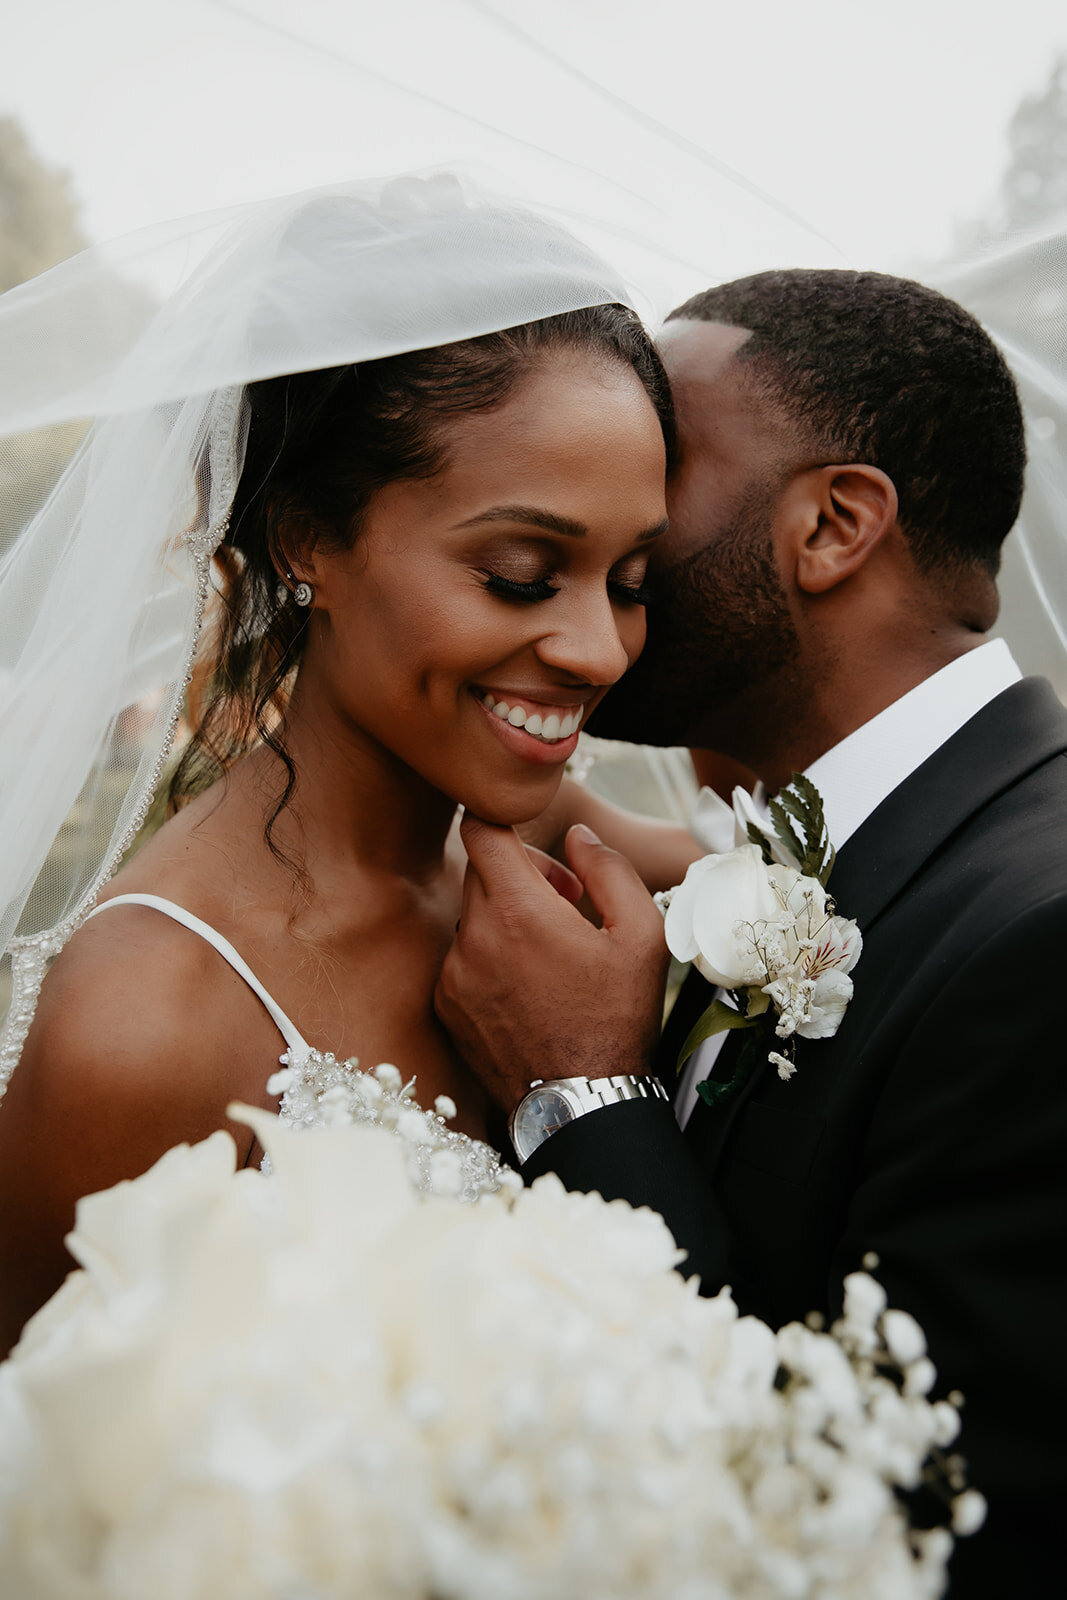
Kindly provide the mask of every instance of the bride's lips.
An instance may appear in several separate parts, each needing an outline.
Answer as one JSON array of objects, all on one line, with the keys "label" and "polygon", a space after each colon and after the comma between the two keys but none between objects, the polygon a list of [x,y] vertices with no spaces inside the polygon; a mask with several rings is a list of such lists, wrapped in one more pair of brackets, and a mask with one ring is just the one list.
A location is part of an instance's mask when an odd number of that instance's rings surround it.
[{"label": "bride's lips", "polygon": [[[585,701],[569,705],[550,703],[511,693],[474,687],[470,693],[496,736],[510,752],[534,764],[558,765],[570,758],[576,748],[580,725],[587,708]],[[517,724],[514,717],[520,712],[524,721]],[[562,730],[568,727],[572,730],[560,738]],[[533,732],[527,730],[526,722],[532,723]]]}]

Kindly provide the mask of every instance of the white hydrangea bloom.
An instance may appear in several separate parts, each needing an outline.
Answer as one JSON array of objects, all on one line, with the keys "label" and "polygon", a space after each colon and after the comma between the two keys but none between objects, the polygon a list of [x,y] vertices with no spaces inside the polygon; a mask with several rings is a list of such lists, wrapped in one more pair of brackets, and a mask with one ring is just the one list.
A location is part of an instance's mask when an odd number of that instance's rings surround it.
[{"label": "white hydrangea bloom", "polygon": [[[0,1571],[4,1600],[188,1600],[192,1597],[443,1600],[694,1600],[925,1600],[939,1592],[951,1541],[924,1536],[917,1561],[892,1486],[911,1482],[944,1423],[938,1409],[876,1374],[868,1357],[886,1306],[871,1278],[854,1275],[839,1340],[798,1325],[778,1333],[737,1312],[727,1291],[705,1300],[673,1270],[680,1254],[660,1217],[542,1180],[527,1190],[508,1172],[463,1205],[453,1195],[467,1168],[434,1113],[416,1127],[399,1077],[376,1077],[396,1132],[359,1121],[362,1078],[319,1086],[337,1115],[308,1126],[245,1110],[271,1160],[270,1171],[239,1170],[228,1134],[170,1152],[145,1176],[80,1203],[72,1247],[83,1266],[33,1321],[0,1375]],[[956,1512],[960,1528],[975,1525],[978,1505],[965,1497]],[[443,1142],[424,1142],[433,1123]]]}]

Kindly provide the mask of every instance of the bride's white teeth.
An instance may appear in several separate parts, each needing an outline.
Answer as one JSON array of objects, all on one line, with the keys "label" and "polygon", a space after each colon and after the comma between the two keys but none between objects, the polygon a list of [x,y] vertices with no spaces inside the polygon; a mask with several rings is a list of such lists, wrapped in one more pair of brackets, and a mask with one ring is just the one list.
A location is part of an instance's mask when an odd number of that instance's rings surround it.
[{"label": "bride's white teeth", "polygon": [[506,700],[496,698],[486,691],[479,696],[487,710],[516,728],[522,728],[529,734],[545,742],[553,743],[570,737],[580,725],[584,708],[578,708],[568,714],[550,713],[544,716],[535,712],[527,713],[522,706],[510,706]]}]

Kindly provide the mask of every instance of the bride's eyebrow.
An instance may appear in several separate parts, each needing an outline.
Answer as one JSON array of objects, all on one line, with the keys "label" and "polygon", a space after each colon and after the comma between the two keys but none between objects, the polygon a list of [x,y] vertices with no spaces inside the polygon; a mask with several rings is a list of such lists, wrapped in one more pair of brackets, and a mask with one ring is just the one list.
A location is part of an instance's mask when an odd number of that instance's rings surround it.
[{"label": "bride's eyebrow", "polygon": [[[588,531],[586,526],[576,520],[540,508],[520,505],[505,505],[491,508],[457,525],[458,529],[489,523],[506,522],[521,523],[569,537],[582,538]],[[667,531],[668,521],[664,519],[637,536],[636,543],[642,543],[658,537]]]}]

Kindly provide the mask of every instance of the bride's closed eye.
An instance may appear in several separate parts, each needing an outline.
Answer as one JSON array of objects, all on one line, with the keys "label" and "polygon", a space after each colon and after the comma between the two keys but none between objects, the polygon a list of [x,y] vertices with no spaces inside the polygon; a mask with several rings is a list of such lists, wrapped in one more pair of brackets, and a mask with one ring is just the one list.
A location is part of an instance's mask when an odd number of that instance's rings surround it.
[{"label": "bride's closed eye", "polygon": [[[523,603],[536,603],[546,601],[559,592],[561,586],[551,582],[548,576],[532,579],[520,580],[486,568],[481,573],[483,584],[488,591],[503,598]],[[645,580],[642,562],[642,571],[638,573],[613,573],[608,576],[606,588],[613,598],[627,604],[646,606],[654,601],[654,593]]]},{"label": "bride's closed eye", "polygon": [[654,604],[655,596],[653,589],[643,579],[637,582],[626,582],[619,579],[608,579],[608,589],[613,597],[629,604],[634,604],[644,607]]},{"label": "bride's closed eye", "polygon": [[646,606],[654,602],[654,592],[646,578],[647,556],[641,555],[636,558],[632,556],[612,570],[608,578],[607,586],[610,594],[624,603]]},{"label": "bride's closed eye", "polygon": [[[534,603],[547,600],[559,592],[560,585],[554,585],[546,579],[530,581],[519,581],[507,578],[499,574],[485,573],[484,578],[484,588],[503,598],[525,603]],[[607,585],[609,593],[616,599],[628,604],[647,606],[654,602],[653,590],[645,583],[628,583],[618,579],[609,579]]]},{"label": "bride's closed eye", "polygon": [[533,603],[549,599],[559,591],[559,586],[551,584],[546,577],[530,581],[520,581],[508,578],[498,573],[488,572],[483,574],[485,589],[503,598],[525,603]]}]

